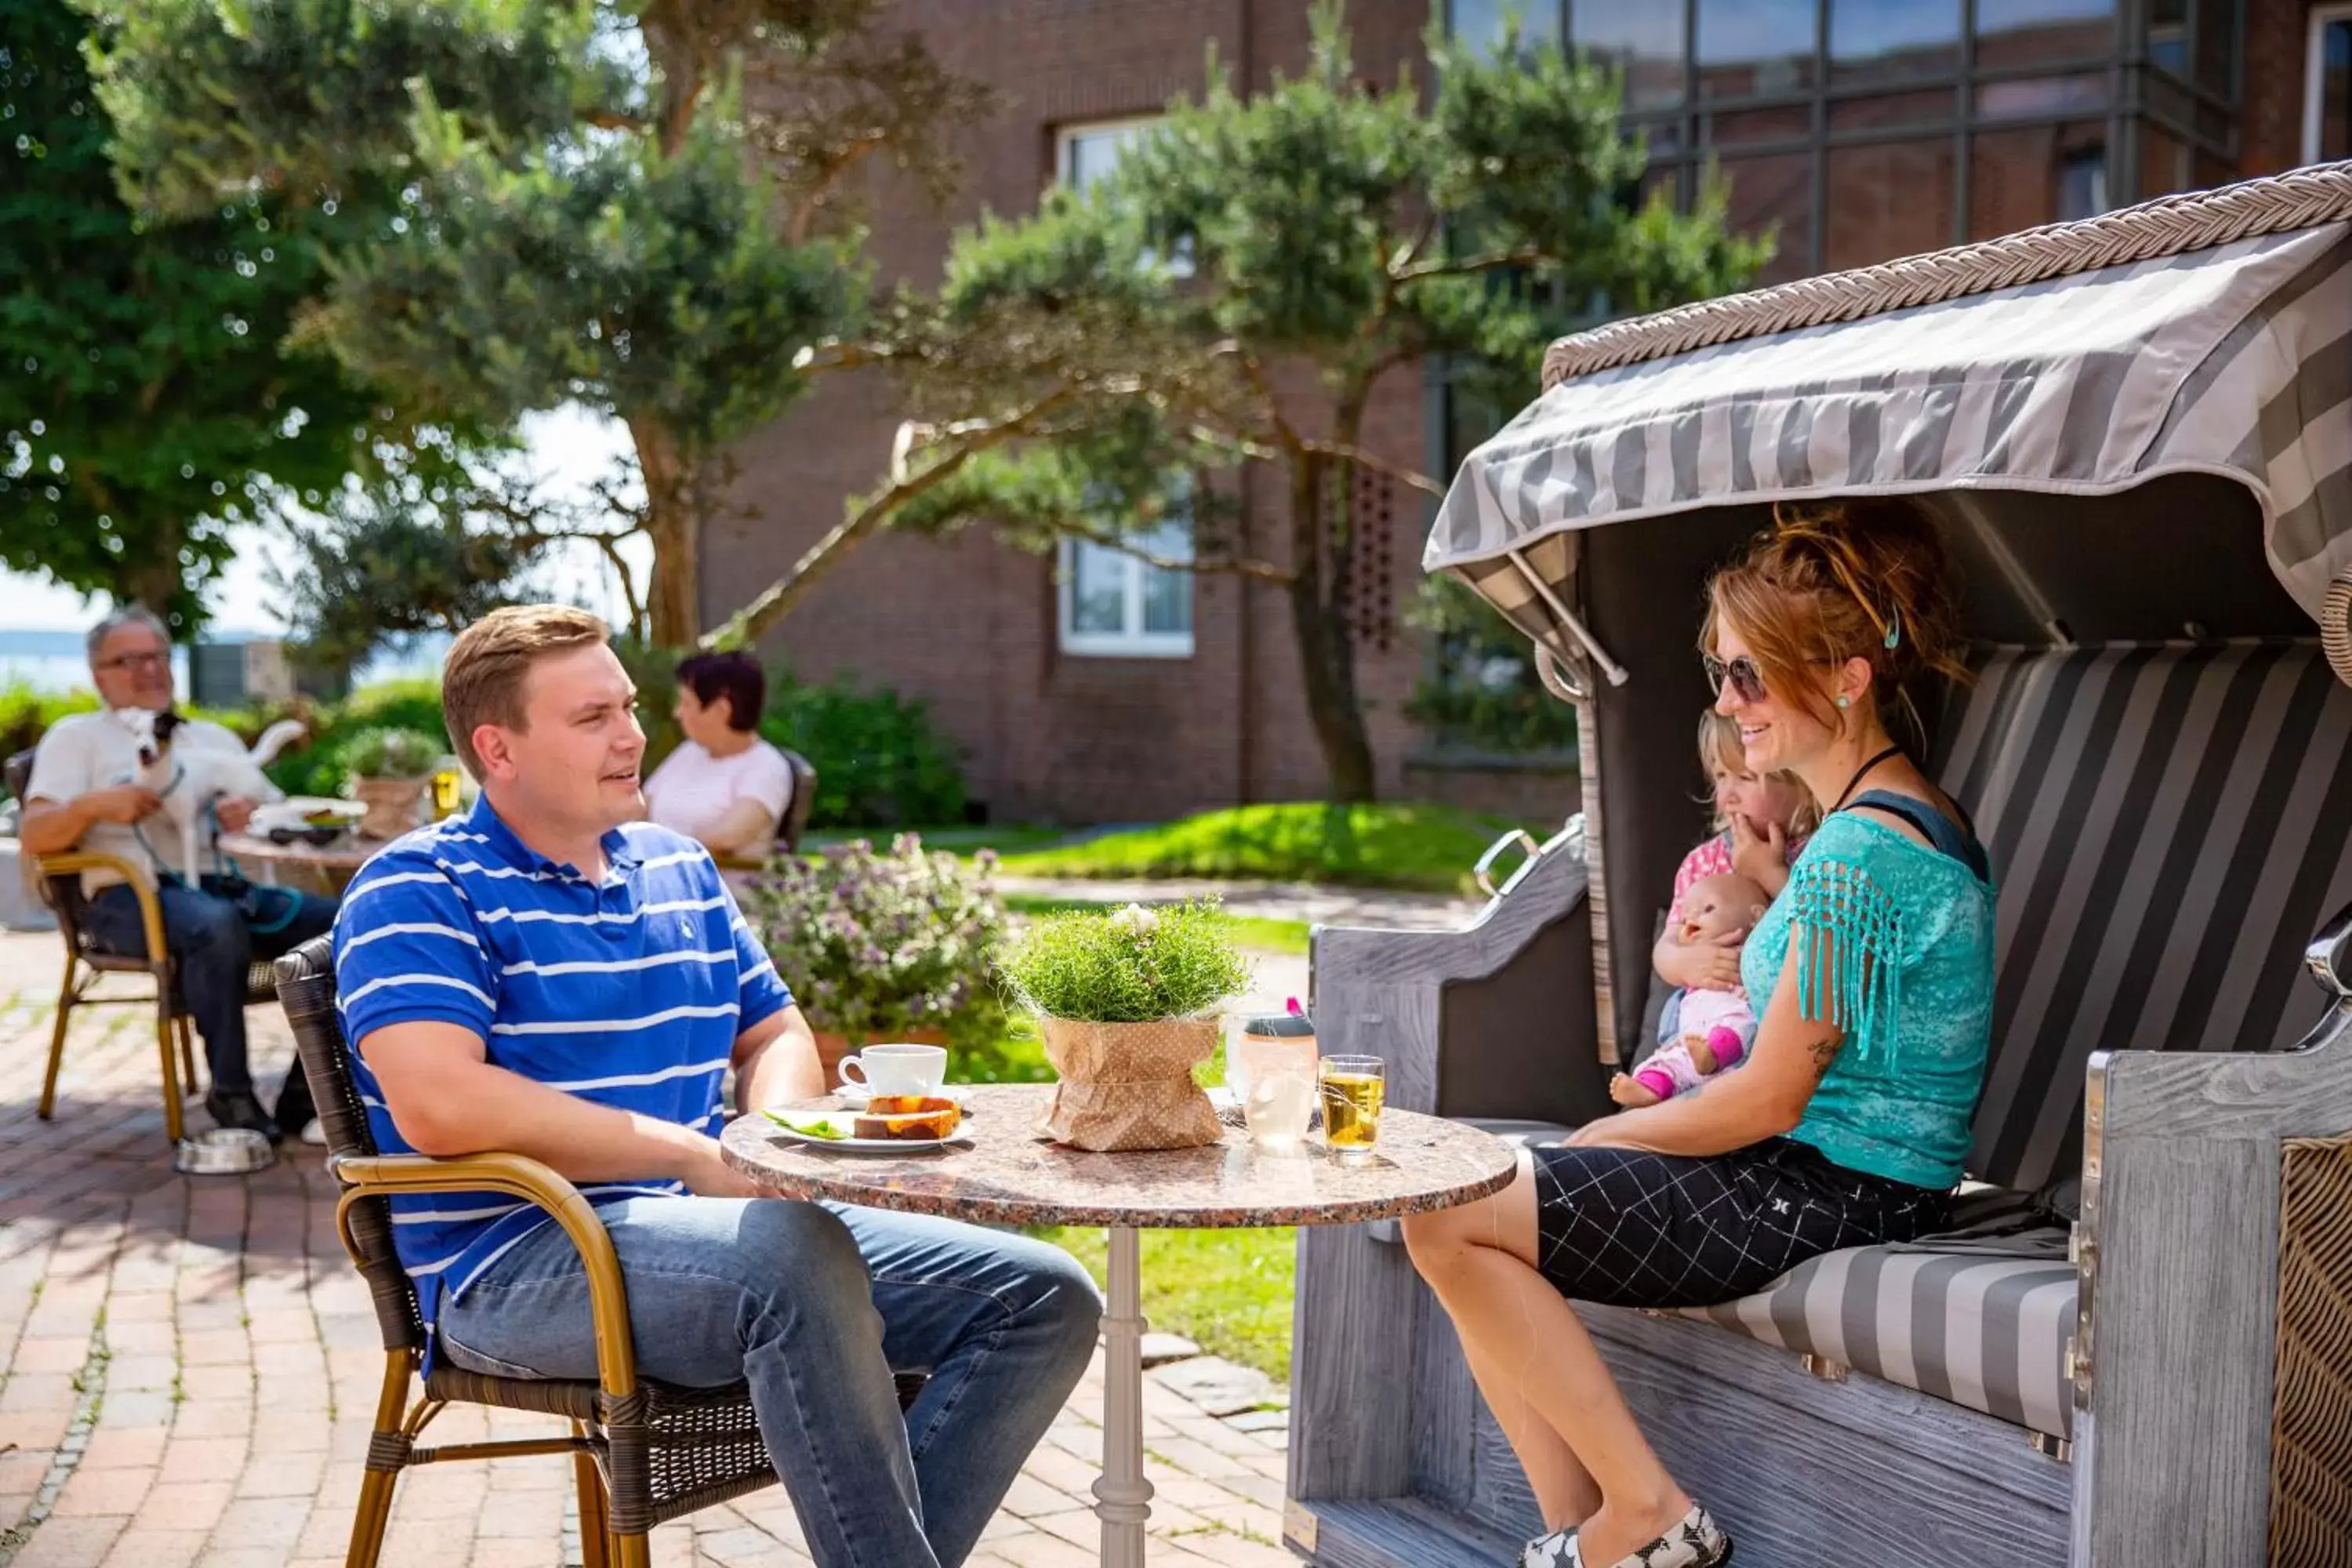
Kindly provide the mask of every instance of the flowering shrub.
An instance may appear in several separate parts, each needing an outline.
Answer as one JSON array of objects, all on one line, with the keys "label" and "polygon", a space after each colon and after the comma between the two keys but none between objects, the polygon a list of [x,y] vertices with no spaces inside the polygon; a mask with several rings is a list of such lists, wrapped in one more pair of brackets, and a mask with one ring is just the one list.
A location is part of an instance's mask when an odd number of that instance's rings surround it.
[{"label": "flowering shrub", "polygon": [[995,857],[983,850],[975,875],[948,853],[925,851],[917,836],[899,835],[884,855],[865,839],[826,848],[814,858],[782,857],[753,881],[745,900],[746,915],[815,1027],[847,1037],[854,1044],[922,1030],[942,1030],[960,1041],[993,1036],[1002,1010],[987,984],[989,956],[1004,933],[1006,913],[990,881]]},{"label": "flowering shrub", "polygon": [[1213,900],[1153,910],[1131,904],[1115,912],[1080,911],[1045,917],[1034,921],[1001,955],[998,964],[1016,1002],[1045,1016],[1087,1022],[1142,1022],[1199,1016],[1246,988],[1251,972],[1234,942],[1230,921]]}]

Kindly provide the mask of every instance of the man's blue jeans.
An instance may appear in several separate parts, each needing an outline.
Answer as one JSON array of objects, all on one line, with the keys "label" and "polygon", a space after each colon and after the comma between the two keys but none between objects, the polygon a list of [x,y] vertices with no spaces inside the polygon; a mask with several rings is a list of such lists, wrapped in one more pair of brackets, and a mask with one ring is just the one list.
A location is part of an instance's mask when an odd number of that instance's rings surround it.
[{"label": "man's blue jeans", "polygon": [[[213,1089],[226,1092],[252,1092],[246,1022],[248,966],[257,958],[274,958],[331,929],[337,905],[311,895],[269,889],[272,931],[257,931],[215,879],[206,879],[203,890],[170,884],[158,889],[167,946],[177,962],[182,998],[205,1046]],[[129,887],[102,889],[85,907],[84,925],[91,938],[109,952],[144,957],[145,935],[137,898]],[[290,1136],[309,1119],[310,1095],[298,1060],[286,1083],[294,1099],[282,1107],[278,1121]]]},{"label": "man's blue jeans", "polygon": [[[1034,1239],[933,1218],[793,1201],[645,1197],[599,1207],[623,1266],[640,1375],[690,1387],[748,1380],[760,1429],[820,1568],[950,1568],[962,1562],[1089,1362],[1101,1305],[1091,1279],[1066,1253]],[[438,1313],[438,1353],[475,1372],[593,1380],[597,1373],[583,1264],[563,1234],[550,1223],[516,1246]],[[930,1378],[913,1407],[900,1414],[891,1370],[929,1370]]]}]

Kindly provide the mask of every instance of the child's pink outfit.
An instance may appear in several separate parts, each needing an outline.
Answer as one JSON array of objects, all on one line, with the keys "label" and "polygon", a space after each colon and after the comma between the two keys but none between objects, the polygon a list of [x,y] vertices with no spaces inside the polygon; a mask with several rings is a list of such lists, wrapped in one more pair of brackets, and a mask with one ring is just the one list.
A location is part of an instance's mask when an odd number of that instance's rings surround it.
[{"label": "child's pink outfit", "polygon": [[1633,1076],[1663,1100],[1696,1086],[1703,1079],[1690,1056],[1689,1039],[1702,1038],[1713,1050],[1718,1073],[1735,1065],[1744,1055],[1756,1022],[1744,990],[1693,990],[1684,994],[1676,1038],[1650,1055]]}]

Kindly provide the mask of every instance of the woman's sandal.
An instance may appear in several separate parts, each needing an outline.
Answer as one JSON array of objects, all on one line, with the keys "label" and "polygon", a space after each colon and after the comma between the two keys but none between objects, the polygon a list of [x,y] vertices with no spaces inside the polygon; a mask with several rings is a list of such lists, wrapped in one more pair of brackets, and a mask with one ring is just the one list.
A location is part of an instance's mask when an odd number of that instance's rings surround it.
[{"label": "woman's sandal", "polygon": [[1523,1551],[1517,1568],[1574,1568],[1579,1560],[1574,1556],[1576,1528],[1570,1527],[1528,1542]]},{"label": "woman's sandal", "polygon": [[[1727,1568],[1733,1560],[1734,1544],[1702,1508],[1695,1505],[1685,1516],[1659,1538],[1638,1549],[1608,1568]],[[1603,1568],[1585,1562],[1574,1530],[1567,1530],[1529,1542],[1523,1552],[1520,1568]]]}]

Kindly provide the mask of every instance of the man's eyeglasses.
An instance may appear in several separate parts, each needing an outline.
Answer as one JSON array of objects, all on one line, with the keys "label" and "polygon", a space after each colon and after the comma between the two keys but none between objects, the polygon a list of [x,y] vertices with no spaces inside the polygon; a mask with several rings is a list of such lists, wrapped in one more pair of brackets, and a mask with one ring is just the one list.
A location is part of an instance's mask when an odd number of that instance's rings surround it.
[{"label": "man's eyeglasses", "polygon": [[1707,654],[1702,660],[1711,688],[1719,698],[1727,683],[1741,702],[1752,704],[1762,701],[1766,695],[1766,687],[1760,670],[1751,657],[1741,654],[1727,662]]},{"label": "man's eyeglasses", "polygon": [[100,662],[98,668],[115,670],[136,669],[161,669],[169,668],[170,657],[169,652],[144,652],[121,655]]}]

